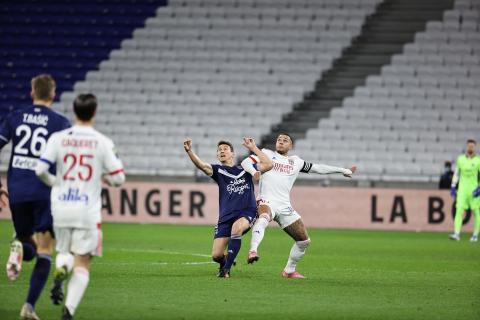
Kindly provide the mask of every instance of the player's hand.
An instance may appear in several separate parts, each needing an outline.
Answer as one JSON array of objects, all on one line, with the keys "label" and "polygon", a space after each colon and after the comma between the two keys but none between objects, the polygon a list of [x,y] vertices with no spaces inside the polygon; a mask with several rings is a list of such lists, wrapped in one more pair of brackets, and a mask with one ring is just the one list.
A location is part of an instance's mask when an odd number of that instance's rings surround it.
[{"label": "player's hand", "polygon": [[244,136],[242,145],[244,146],[251,151],[252,151],[257,147],[255,142],[254,138],[249,137],[245,137]]},{"label": "player's hand", "polygon": [[253,177],[254,182],[258,182],[259,181],[261,177],[261,173],[260,171],[256,171]]},{"label": "player's hand", "polygon": [[344,174],[343,173],[344,177],[351,178],[354,173],[356,172],[357,168],[356,166],[353,166],[350,168],[351,174]]},{"label": "player's hand", "polygon": [[8,193],[3,187],[1,188],[0,189],[0,208],[6,208],[9,204]]},{"label": "player's hand", "polygon": [[191,150],[192,146],[192,139],[189,138],[185,140],[183,144],[185,151],[188,152]]},{"label": "player's hand", "polygon": [[450,190],[450,195],[451,195],[453,199],[455,199],[457,194],[457,191],[455,186],[452,186]]},{"label": "player's hand", "polygon": [[478,187],[474,190],[473,195],[473,197],[479,197],[480,195],[480,187]]}]

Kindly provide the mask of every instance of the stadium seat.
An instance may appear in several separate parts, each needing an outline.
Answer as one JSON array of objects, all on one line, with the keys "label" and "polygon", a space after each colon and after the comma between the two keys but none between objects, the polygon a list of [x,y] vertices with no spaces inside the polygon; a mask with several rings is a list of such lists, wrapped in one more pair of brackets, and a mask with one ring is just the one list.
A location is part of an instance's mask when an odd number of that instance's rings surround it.
[{"label": "stadium seat", "polygon": [[[216,146],[210,142],[228,137],[239,150],[242,135],[249,135],[258,139],[269,132],[271,125],[277,123],[307,91],[311,90],[323,71],[331,67],[333,61],[361,30],[361,26],[368,14],[372,13],[379,0],[322,1],[321,5],[308,1],[285,1],[259,0],[237,1],[199,0],[192,1],[171,0],[167,6],[156,9],[156,16],[146,19],[144,28],[133,30],[133,38],[124,40],[120,48],[110,52],[108,60],[100,62],[98,71],[90,71],[84,81],[75,84],[74,93],[62,94],[61,105],[68,106],[76,93],[86,90],[101,91],[111,110],[116,105],[129,106],[116,108],[116,112],[106,119],[106,123],[144,127],[149,129],[133,131],[138,140],[155,139],[163,150],[170,148],[169,141],[160,137],[156,138],[157,133],[176,138],[177,147],[187,135],[192,136],[198,148],[209,155],[209,159],[214,160]],[[145,161],[140,162],[128,160],[127,172],[130,167],[137,173],[178,173],[183,167],[186,175],[195,175],[190,165],[176,161],[168,162],[159,172],[157,163]],[[141,147],[141,143],[130,149],[123,133],[113,130],[113,139],[130,151]],[[341,139],[343,133],[332,129],[325,135]],[[153,151],[147,147],[140,154],[149,155]],[[155,126],[166,126],[166,131],[156,130]],[[91,42],[102,48],[104,42]]]},{"label": "stadium seat", "polygon": [[[454,160],[463,149],[465,143],[468,138],[478,138],[480,107],[478,103],[480,94],[473,86],[480,81],[480,48],[478,44],[479,16],[477,2],[468,0],[456,0],[454,10],[445,11],[443,21],[428,22],[426,30],[416,34],[414,42],[405,45],[403,54],[393,56],[391,64],[383,67],[380,75],[368,77],[365,86],[357,87],[352,97],[345,99],[342,106],[332,110],[331,117],[338,124],[334,135],[327,119],[320,121],[318,128],[309,130],[305,139],[297,142],[301,145],[313,144],[313,140],[322,137],[331,139],[330,152],[337,153],[342,152],[343,132],[348,131],[350,136],[358,137],[369,145],[369,150],[375,154],[377,160],[388,161],[389,165],[382,170],[366,165],[359,177],[361,179],[368,179],[372,176],[377,176],[386,181],[437,181],[444,160]],[[396,155],[391,158],[375,150],[381,151],[382,145],[378,143],[378,139],[389,143],[384,147]],[[369,163],[371,159],[368,153],[360,152],[357,160],[362,163]],[[367,125],[352,123],[351,119],[362,119]]]}]

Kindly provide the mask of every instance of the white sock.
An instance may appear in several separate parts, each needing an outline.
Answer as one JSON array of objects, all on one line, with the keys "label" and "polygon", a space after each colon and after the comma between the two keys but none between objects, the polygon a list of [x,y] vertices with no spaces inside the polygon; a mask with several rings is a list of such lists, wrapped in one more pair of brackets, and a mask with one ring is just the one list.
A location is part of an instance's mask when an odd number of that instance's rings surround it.
[{"label": "white sock", "polygon": [[304,241],[298,241],[292,246],[287,264],[284,270],[287,273],[292,273],[296,271],[296,268],[297,264],[305,254],[306,249],[309,245],[310,243],[310,239],[308,239]]},{"label": "white sock", "polygon": [[269,222],[267,217],[261,216],[260,216],[254,225],[252,229],[252,234],[250,247],[250,251],[257,251],[260,244],[263,239],[265,231],[267,227]]},{"label": "white sock", "polygon": [[72,271],[74,262],[74,258],[72,254],[68,253],[58,253],[56,257],[56,268],[58,269],[64,266],[67,268],[67,272],[69,272],[70,273]]},{"label": "white sock", "polygon": [[71,315],[73,315],[81,300],[88,285],[89,281],[89,272],[86,268],[82,267],[75,267],[71,278],[68,285],[67,294],[65,305],[68,309]]}]

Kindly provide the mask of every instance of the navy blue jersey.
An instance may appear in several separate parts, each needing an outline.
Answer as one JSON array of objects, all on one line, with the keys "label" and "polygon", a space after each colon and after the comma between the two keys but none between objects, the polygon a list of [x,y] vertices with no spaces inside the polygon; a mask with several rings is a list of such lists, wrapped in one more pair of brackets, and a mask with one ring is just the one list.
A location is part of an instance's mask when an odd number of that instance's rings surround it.
[{"label": "navy blue jersey", "polygon": [[38,179],[35,173],[35,168],[37,160],[45,149],[46,143],[50,136],[55,132],[63,130],[70,127],[70,122],[66,117],[45,106],[34,105],[14,111],[7,116],[0,126],[0,149],[4,147],[11,139],[12,143],[12,152],[9,165],[8,176],[8,183],[9,199],[10,203],[15,203],[40,200],[50,200],[50,188]]},{"label": "navy blue jersey", "polygon": [[252,176],[248,173],[239,165],[232,167],[212,164],[213,173],[211,177],[216,181],[219,187],[219,223],[226,221],[243,212],[256,209],[256,201],[254,191],[254,186]]}]

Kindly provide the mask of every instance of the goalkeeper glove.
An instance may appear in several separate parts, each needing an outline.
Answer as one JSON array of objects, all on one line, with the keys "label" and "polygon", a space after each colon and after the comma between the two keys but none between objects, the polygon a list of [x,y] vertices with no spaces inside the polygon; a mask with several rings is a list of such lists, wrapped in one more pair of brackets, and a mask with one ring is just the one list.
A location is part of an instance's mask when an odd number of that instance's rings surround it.
[{"label": "goalkeeper glove", "polygon": [[455,186],[452,186],[450,191],[450,195],[453,196],[451,197],[455,199],[457,194],[457,191]]},{"label": "goalkeeper glove", "polygon": [[474,190],[473,195],[473,197],[479,197],[480,195],[480,187],[478,187]]}]

